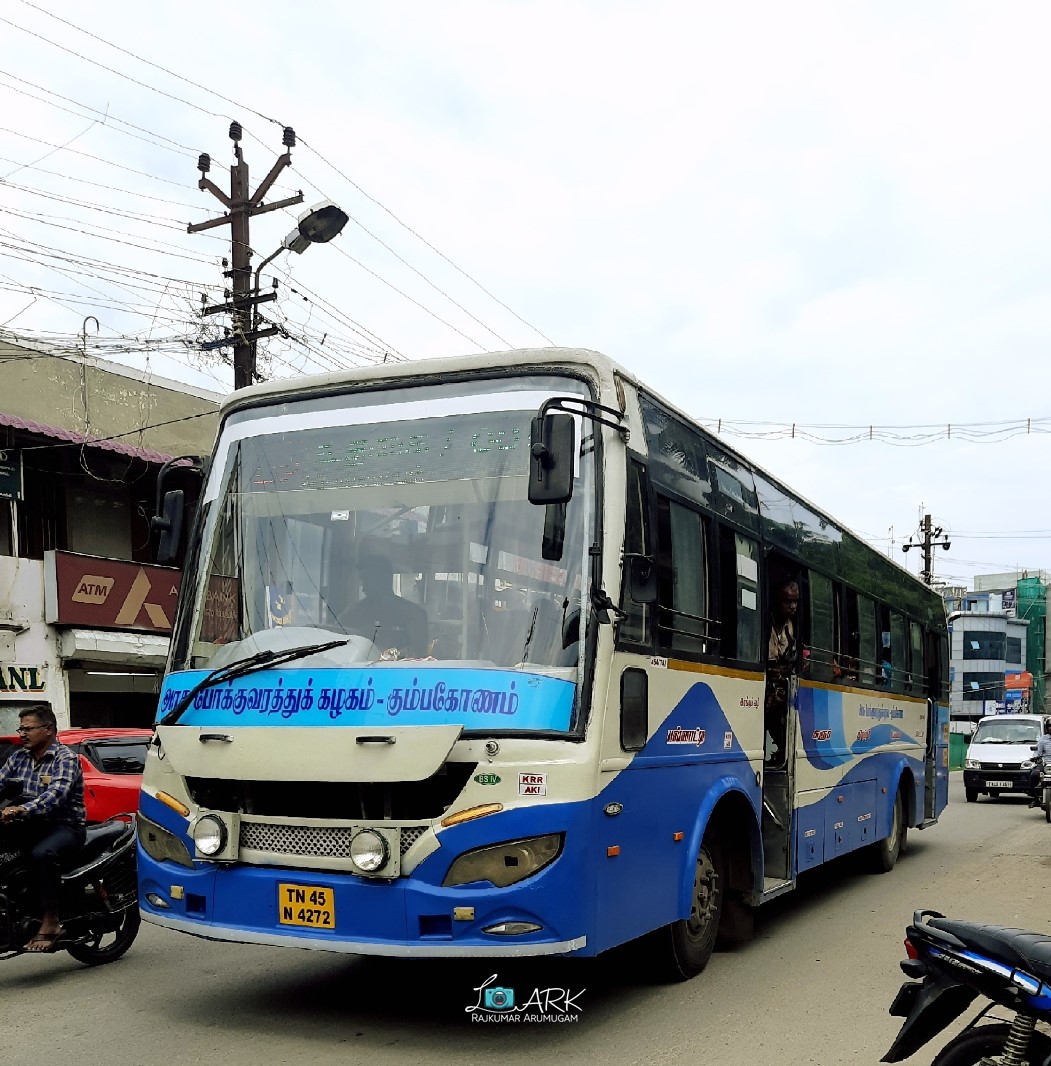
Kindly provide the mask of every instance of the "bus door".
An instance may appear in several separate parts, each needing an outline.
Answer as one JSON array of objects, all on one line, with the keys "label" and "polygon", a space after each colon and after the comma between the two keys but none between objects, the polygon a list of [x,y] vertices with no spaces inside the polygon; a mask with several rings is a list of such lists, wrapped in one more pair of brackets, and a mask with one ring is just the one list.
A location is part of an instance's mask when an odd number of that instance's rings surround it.
[{"label": "bus door", "polygon": [[[794,674],[782,679],[771,668],[768,672],[766,691],[768,703],[764,710],[767,725],[762,790],[763,803],[762,824],[765,879],[789,880],[791,876],[792,856],[795,764],[798,711],[797,707],[798,677]],[[783,686],[783,698],[779,686]]]},{"label": "bus door", "polygon": [[948,772],[949,708],[941,702],[942,682],[942,649],[936,633],[927,632],[927,709],[924,786],[924,802],[923,823],[928,824],[935,821],[948,802]]}]

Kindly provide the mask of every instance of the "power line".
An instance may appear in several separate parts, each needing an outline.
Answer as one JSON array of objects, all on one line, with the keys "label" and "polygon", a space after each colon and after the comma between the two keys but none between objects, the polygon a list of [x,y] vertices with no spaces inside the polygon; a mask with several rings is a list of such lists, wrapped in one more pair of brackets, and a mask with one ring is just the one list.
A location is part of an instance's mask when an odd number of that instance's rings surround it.
[{"label": "power line", "polygon": [[[300,143],[310,151],[322,162],[363,196],[387,214],[400,226],[427,247],[489,298],[551,345],[555,343],[534,325],[521,316],[398,216],[388,207],[370,194],[313,146],[300,137]],[[102,44],[213,96],[284,129],[287,124],[239,102],[101,37],[29,0],[20,0],[23,4]],[[191,102],[164,92],[151,85],[139,81],[70,49],[63,49],[85,61],[94,63],[100,67],[213,117],[224,117]],[[60,48],[65,47],[37,34],[33,35]],[[31,32],[13,23],[8,23],[27,32]],[[505,345],[509,343],[494,333]]]}]

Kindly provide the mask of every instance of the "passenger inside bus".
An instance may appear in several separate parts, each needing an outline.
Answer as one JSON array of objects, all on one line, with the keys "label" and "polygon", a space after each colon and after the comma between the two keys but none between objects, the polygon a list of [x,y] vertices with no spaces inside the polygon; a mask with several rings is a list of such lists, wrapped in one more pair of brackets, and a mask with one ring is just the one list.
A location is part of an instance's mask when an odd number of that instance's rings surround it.
[{"label": "passenger inside bus", "polygon": [[766,734],[766,764],[774,769],[786,765],[789,684],[792,676],[796,673],[798,656],[795,622],[800,600],[799,582],[793,577],[783,575],[776,579],[771,599],[771,611],[764,715]]},{"label": "passenger inside bus", "polygon": [[367,637],[380,649],[396,649],[399,658],[421,657],[427,653],[427,614],[421,606],[394,593],[393,588],[393,566],[387,558],[378,554],[362,554],[359,559],[360,582],[364,597],[341,616],[340,620],[347,632]]}]

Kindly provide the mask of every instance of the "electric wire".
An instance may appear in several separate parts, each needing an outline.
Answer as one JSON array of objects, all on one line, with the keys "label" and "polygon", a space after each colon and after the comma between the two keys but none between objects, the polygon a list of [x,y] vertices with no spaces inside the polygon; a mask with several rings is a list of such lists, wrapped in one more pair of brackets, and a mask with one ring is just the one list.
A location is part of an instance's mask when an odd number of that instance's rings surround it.
[{"label": "electric wire", "polygon": [[[497,304],[550,345],[555,343],[535,326],[516,312],[449,257],[396,215],[393,211],[355,182],[311,144],[299,137],[299,142],[325,165],[350,185],[361,195],[381,209],[399,225]],[[107,40],[29,0],[19,0],[25,5],[100,43],[228,103],[284,129],[286,124],[144,57]],[[167,93],[67,48],[41,35],[33,33],[40,39],[63,49],[87,62],[93,63],[113,73],[214,117],[231,117],[210,112],[202,106]],[[14,23],[9,23],[17,28],[25,29]],[[509,343],[495,334],[504,344]]]}]

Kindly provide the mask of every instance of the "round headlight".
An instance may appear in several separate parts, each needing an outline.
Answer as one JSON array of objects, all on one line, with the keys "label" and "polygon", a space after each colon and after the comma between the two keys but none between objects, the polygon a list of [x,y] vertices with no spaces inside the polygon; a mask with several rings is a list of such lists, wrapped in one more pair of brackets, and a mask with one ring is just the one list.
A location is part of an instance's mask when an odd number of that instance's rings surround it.
[{"label": "round headlight", "polygon": [[360,831],[352,838],[350,846],[350,859],[362,871],[368,873],[374,872],[386,865],[389,857],[389,850],[385,837],[374,831],[366,829]]},{"label": "round headlight", "polygon": [[205,815],[196,822],[193,828],[192,834],[195,845],[199,853],[208,856],[215,855],[225,847],[227,840],[227,832],[226,827],[222,820],[214,815]]}]

